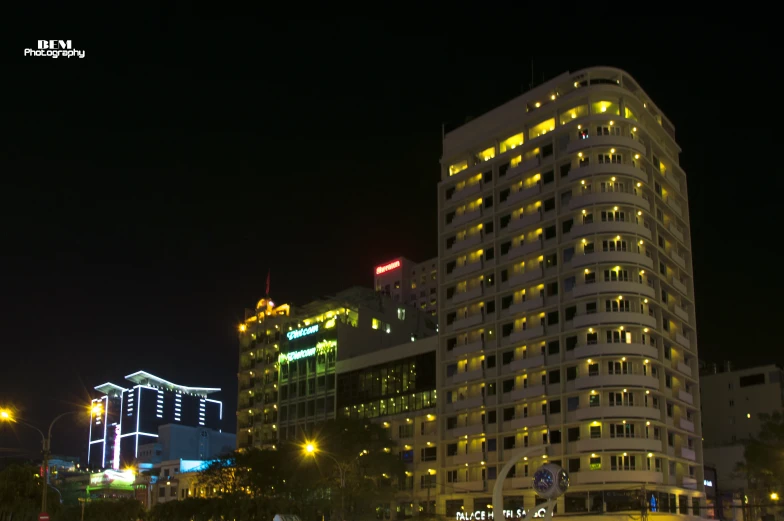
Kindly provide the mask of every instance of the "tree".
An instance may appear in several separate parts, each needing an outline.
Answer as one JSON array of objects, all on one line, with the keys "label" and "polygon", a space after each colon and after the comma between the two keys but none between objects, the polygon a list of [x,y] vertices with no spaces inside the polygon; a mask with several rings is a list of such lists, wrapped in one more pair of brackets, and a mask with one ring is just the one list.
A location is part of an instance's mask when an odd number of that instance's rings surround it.
[{"label": "tree", "polygon": [[[33,466],[11,465],[0,473],[0,520],[13,519],[32,519],[36,517],[41,508],[42,478],[38,475],[39,469]],[[48,496],[47,507],[49,513],[54,514],[60,510],[59,495],[51,490]]]},{"label": "tree", "polygon": [[744,440],[744,461],[737,465],[736,471],[744,477],[748,484],[747,494],[750,507],[749,516],[753,519],[757,519],[759,506],[770,503],[770,493],[784,494],[784,441],[784,415],[777,411],[771,414],[760,414],[761,427],[758,437]]},{"label": "tree", "polygon": [[[339,512],[337,501],[347,506],[343,515],[345,519],[352,520],[371,516],[379,504],[386,503],[394,497],[397,483],[403,479],[405,467],[398,455],[396,444],[391,438],[387,429],[378,424],[365,420],[341,419],[325,423],[312,441],[317,448],[313,456],[325,476],[330,476],[331,497],[336,499],[331,508],[333,512]],[[318,452],[325,452],[335,458],[320,458]],[[340,487],[341,475],[345,476],[345,488]]]}]

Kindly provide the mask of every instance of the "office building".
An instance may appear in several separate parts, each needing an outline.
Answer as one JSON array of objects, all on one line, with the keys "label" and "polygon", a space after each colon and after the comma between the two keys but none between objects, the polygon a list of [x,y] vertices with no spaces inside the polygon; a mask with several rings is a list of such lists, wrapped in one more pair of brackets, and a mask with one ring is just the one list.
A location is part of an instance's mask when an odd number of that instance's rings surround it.
[{"label": "office building", "polygon": [[[240,328],[240,343],[241,347],[238,422],[238,447],[274,447],[278,440],[294,439],[311,430],[314,424],[336,417],[336,365],[339,361],[396,345],[413,342],[436,334],[435,322],[429,315],[395,302],[390,298],[366,288],[355,287],[341,292],[330,298],[321,299],[296,308],[286,307],[286,313],[265,315],[263,319],[247,320]],[[264,391],[257,384],[258,380],[268,388]]]},{"label": "office building", "polygon": [[745,461],[743,441],[758,436],[762,427],[761,415],[784,411],[784,389],[782,385],[784,371],[775,364],[744,369],[734,369],[726,362],[720,372],[716,366],[706,367],[701,375],[702,413],[705,464],[715,467],[719,490],[723,493],[741,494],[750,486],[744,476],[736,471],[737,465]]},{"label": "office building", "polygon": [[380,507],[389,512],[391,518],[403,518],[423,513],[435,513],[438,428],[437,415],[436,365],[437,335],[427,338],[394,346],[346,359],[339,359],[337,363],[337,414],[346,418],[367,419],[380,424],[389,431],[390,438],[397,442],[397,449],[406,469],[393,501]]},{"label": "office building", "polygon": [[140,445],[137,458],[138,462],[155,463],[170,460],[210,460],[225,456],[236,449],[236,435],[202,427],[194,427],[178,424],[167,424],[159,426],[157,432],[158,436],[153,443]]},{"label": "office building", "polygon": [[138,371],[125,377],[128,383],[125,387],[109,383],[94,388],[104,395],[93,400],[93,408],[88,447],[88,465],[92,468],[110,468],[118,471],[123,463],[128,463],[138,458],[139,446],[153,443],[158,439],[158,427],[170,423],[222,431],[222,402],[208,397],[220,391],[220,388],[194,387],[175,384],[144,371]]},{"label": "office building", "polygon": [[686,176],[679,164],[674,128],[634,79],[619,69],[598,67],[561,75],[445,134],[439,190],[439,296],[438,405],[441,431],[437,513],[453,518],[483,517],[500,467],[524,448],[532,449],[531,457],[515,464],[503,485],[508,509],[530,509],[538,503],[530,487],[530,476],[543,461],[560,463],[571,475],[571,489],[558,502],[558,515],[639,511],[641,495],[652,512],[699,515],[704,504],[700,410],[690,234]]},{"label": "office building", "polygon": [[760,415],[776,412],[784,412],[784,371],[776,365],[766,365],[746,369],[730,370],[722,372],[705,373],[701,375],[701,393],[705,399],[702,402],[702,411],[703,435],[705,448],[735,444],[758,435],[762,426]]},{"label": "office building", "polygon": [[403,257],[399,257],[374,267],[374,286],[376,290],[390,297],[396,302],[416,307],[425,312],[435,316],[437,312],[437,258],[427,260],[421,263],[415,263]]}]

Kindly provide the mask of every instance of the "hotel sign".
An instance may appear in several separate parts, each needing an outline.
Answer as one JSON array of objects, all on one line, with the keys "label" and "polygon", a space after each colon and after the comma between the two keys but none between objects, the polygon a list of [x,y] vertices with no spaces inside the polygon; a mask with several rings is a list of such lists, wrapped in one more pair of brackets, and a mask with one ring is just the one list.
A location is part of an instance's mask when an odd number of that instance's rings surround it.
[{"label": "hotel sign", "polygon": [[376,269],[376,275],[380,275],[398,268],[402,265],[400,260],[396,260],[391,262],[384,265],[378,266]]},{"label": "hotel sign", "polygon": [[[493,511],[479,510],[473,512],[463,511],[457,511],[455,518],[456,521],[486,521],[494,519]],[[546,508],[541,508],[537,510],[530,509],[528,510],[523,509],[509,510],[503,510],[505,520],[506,519],[525,519],[531,513],[533,518],[544,518],[546,515]]]},{"label": "hotel sign", "polygon": [[286,334],[288,340],[292,340],[296,339],[316,333],[319,331],[319,324],[315,324],[301,329],[290,331]]}]

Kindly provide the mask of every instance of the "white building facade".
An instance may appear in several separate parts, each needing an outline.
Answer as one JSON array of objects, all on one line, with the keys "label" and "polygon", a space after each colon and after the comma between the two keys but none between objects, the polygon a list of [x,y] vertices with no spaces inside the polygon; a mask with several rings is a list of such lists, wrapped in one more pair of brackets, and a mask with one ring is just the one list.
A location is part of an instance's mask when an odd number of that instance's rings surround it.
[{"label": "white building facade", "polygon": [[702,453],[691,251],[686,176],[678,164],[679,149],[672,126],[629,74],[614,68],[599,67],[562,75],[444,135],[441,180],[439,187],[439,286],[438,415],[440,432],[437,513],[456,519],[487,516],[496,475],[512,453],[523,447],[539,448],[532,457],[518,462],[504,483],[505,510],[513,517],[538,505],[529,481],[538,466],[548,461],[562,465],[571,474],[570,492],[559,500],[557,514],[627,515],[629,510],[639,511],[643,500],[650,510],[675,516],[704,515]]},{"label": "white building facade", "polygon": [[383,263],[374,268],[374,286],[376,290],[388,296],[397,302],[418,308],[422,311],[433,315],[437,315],[437,294],[438,284],[437,273],[438,259],[436,258],[417,263],[403,257],[399,257]]}]

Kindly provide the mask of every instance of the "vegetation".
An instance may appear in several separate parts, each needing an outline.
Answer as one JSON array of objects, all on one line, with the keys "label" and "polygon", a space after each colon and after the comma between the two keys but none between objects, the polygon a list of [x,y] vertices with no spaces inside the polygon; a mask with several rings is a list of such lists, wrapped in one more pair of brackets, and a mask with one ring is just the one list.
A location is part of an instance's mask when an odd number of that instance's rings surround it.
[{"label": "vegetation", "polygon": [[[277,450],[256,450],[240,451],[213,463],[198,476],[197,487],[205,492],[205,497],[190,497],[181,501],[171,501],[157,505],[147,513],[136,499],[90,501],[84,506],[84,521],[215,521],[229,519],[240,521],[271,521],[275,514],[297,514],[304,520],[326,519],[353,521],[375,518],[375,511],[378,506],[391,500],[397,487],[397,480],[403,478],[404,468],[397,450],[386,429],[367,421],[339,420],[323,424],[312,438],[282,444]],[[33,467],[10,466],[0,473],[0,521],[35,521],[40,507],[41,482]],[[81,505],[60,505],[57,491],[49,493],[52,521],[76,521],[81,519]],[[310,453],[304,449],[309,442],[313,445]]]},{"label": "vegetation", "polygon": [[745,441],[744,461],[738,464],[736,471],[749,482],[746,494],[748,499],[747,508],[751,510],[750,515],[752,519],[756,519],[766,508],[761,506],[771,504],[770,494],[784,495],[784,441],[784,415],[777,411],[772,414],[761,414],[760,418],[762,426],[758,436]]}]

